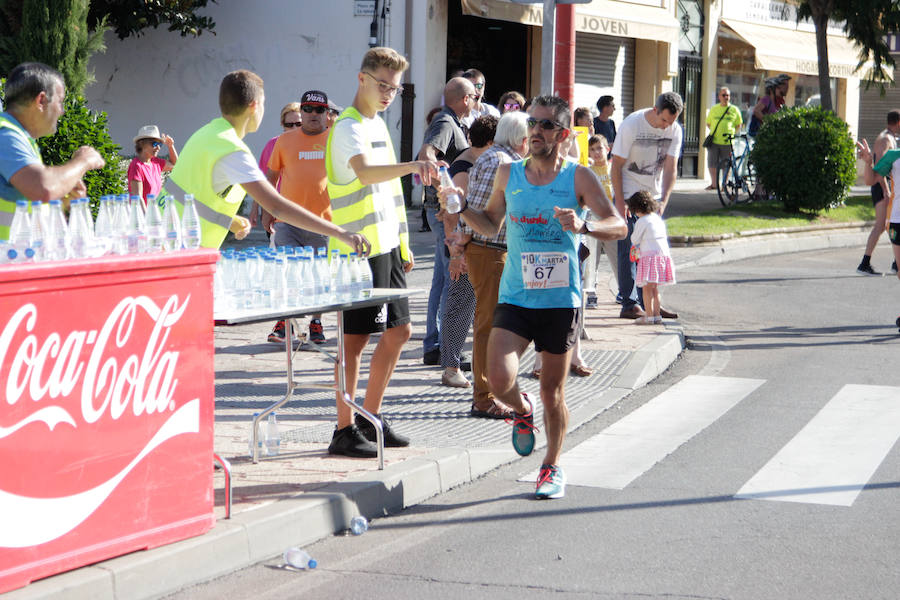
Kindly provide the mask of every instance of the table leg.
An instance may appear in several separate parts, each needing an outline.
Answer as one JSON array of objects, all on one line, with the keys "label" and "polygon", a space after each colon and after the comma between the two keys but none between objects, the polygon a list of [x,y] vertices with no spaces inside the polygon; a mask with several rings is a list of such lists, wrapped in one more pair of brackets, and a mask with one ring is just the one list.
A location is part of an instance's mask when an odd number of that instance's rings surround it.
[{"label": "table leg", "polygon": [[231,467],[230,462],[226,459],[215,453],[213,454],[214,464],[218,464],[222,467],[225,477],[225,501],[226,519],[230,519],[232,510],[232,490]]},{"label": "table leg", "polygon": [[290,400],[295,386],[293,375],[293,328],[291,319],[285,319],[285,345],[287,376],[287,388],[284,398],[268,407],[253,419],[251,436],[252,440],[252,462],[255,464],[259,462],[258,434],[259,424],[271,413],[282,406]]},{"label": "table leg", "polygon": [[383,427],[380,419],[359,405],[355,403],[346,391],[346,387],[344,367],[345,361],[345,350],[343,340],[343,311],[337,311],[337,342],[338,348],[337,352],[338,390],[339,395],[348,406],[361,415],[374,426],[376,433],[377,457],[380,471],[384,469],[384,450]]}]

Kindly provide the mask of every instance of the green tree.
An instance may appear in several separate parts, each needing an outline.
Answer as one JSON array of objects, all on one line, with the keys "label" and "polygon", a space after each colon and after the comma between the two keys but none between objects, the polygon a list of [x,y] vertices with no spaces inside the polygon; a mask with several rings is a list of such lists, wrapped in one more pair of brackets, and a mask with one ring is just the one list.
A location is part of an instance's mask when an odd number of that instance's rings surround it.
[{"label": "green tree", "polygon": [[814,23],[817,43],[819,84],[822,107],[830,111],[834,110],[829,79],[829,65],[827,41],[827,27],[829,19],[844,23],[844,31],[849,39],[854,42],[859,49],[860,67],[871,58],[874,67],[865,77],[867,88],[874,83],[880,85],[883,95],[885,82],[892,81],[884,67],[893,67],[895,63],[885,40],[885,35],[900,31],[900,2],[896,0],[800,0],[798,8],[798,20],[809,19]]},{"label": "green tree", "polygon": [[106,27],[102,20],[92,32],[87,26],[89,0],[0,0],[0,12],[4,17],[0,26],[0,73],[7,74],[17,65],[23,62],[36,61],[51,65],[62,73],[68,90],[79,95],[94,78],[88,68],[88,61],[95,52],[104,50],[103,37]]},{"label": "green tree", "polygon": [[98,26],[106,20],[120,39],[142,35],[143,30],[150,27],[156,28],[167,23],[169,31],[178,32],[183,38],[189,35],[198,36],[205,30],[215,35],[215,23],[210,17],[197,15],[196,11],[207,6],[208,0],[91,0],[88,21],[89,25]]}]

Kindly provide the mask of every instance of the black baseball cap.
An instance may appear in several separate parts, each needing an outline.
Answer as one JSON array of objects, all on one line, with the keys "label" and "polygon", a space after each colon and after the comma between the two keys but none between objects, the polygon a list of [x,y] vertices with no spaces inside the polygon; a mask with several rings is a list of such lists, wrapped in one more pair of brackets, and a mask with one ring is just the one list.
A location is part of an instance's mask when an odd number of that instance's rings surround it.
[{"label": "black baseball cap", "polygon": [[306,91],[302,96],[301,103],[303,105],[315,105],[328,107],[329,103],[327,95],[324,92],[316,90]]}]

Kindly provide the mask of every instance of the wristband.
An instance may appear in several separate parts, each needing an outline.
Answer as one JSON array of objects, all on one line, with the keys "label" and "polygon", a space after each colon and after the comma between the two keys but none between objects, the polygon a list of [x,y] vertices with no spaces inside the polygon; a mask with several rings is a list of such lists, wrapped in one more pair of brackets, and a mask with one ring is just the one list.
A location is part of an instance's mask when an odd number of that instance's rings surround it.
[{"label": "wristband", "polygon": [[460,214],[464,212],[468,207],[468,205],[467,198],[463,197],[462,200],[464,204],[460,210],[457,214]]}]

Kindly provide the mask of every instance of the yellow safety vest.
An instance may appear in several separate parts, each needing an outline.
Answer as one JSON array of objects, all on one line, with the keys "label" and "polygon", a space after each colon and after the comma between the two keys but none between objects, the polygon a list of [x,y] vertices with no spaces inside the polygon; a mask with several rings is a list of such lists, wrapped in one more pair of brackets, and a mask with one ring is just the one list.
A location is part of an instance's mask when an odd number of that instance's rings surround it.
[{"label": "yellow safety vest", "polygon": [[[332,155],[332,139],[338,122],[349,117],[361,123],[364,117],[351,105],[343,111],[329,133],[326,154],[327,187],[332,209],[332,222],[350,232],[363,234],[372,245],[370,256],[385,254],[394,249],[395,245],[388,246],[388,240],[399,238],[402,259],[408,261],[410,257],[408,230],[405,205],[400,179],[396,178],[380,184],[364,185],[356,177],[352,182],[345,184],[336,183]],[[369,164],[397,164],[390,136],[383,140],[363,139],[364,153]],[[329,249],[336,249],[343,253],[348,253],[354,250],[334,237],[329,239]],[[386,218],[382,211],[393,210],[396,216],[396,220]]]},{"label": "yellow safety vest", "polygon": [[[218,249],[224,240],[234,217],[237,212],[246,193],[240,185],[233,185],[220,195],[213,190],[212,183],[213,168],[218,160],[236,151],[244,151],[252,155],[251,151],[239,137],[231,124],[222,117],[215,119],[195,132],[189,139],[179,154],[177,162],[166,185],[169,190],[160,192],[159,198],[180,188],[182,194],[193,194],[201,225],[201,247]],[[179,214],[183,213],[183,204],[175,195],[175,201]]]},{"label": "yellow safety vest", "polygon": [[[4,198],[0,197],[0,240],[8,240],[16,206],[16,200],[28,198],[21,194],[17,197],[13,198]],[[22,127],[5,117],[0,116],[0,127],[6,127],[18,132],[28,140],[38,157],[40,158],[41,154],[37,143]],[[31,212],[30,202],[28,211]]]}]

